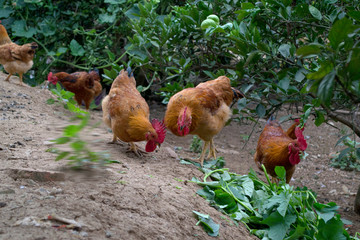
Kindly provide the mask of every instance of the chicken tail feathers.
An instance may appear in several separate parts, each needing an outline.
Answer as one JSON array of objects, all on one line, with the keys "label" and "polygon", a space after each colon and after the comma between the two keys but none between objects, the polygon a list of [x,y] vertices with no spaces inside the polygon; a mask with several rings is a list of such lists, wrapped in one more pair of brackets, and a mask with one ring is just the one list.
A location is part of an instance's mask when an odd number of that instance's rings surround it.
[{"label": "chicken tail feathers", "polygon": [[128,76],[131,77],[133,77],[133,73],[131,68],[129,65],[126,71],[128,72]]},{"label": "chicken tail feathers", "polygon": [[271,115],[267,121],[267,124],[270,124],[270,122],[275,120],[275,119],[274,115]]},{"label": "chicken tail feathers", "polygon": [[239,98],[244,98],[245,97],[243,93],[240,91],[234,88],[231,88],[233,92],[234,96],[234,98],[233,96],[234,100],[241,99]]},{"label": "chicken tail feathers", "polygon": [[231,89],[233,92],[233,98],[232,103],[230,107],[231,109],[232,107],[236,102],[237,100],[241,98],[245,98],[245,95],[240,91],[236,89],[231,87]]}]

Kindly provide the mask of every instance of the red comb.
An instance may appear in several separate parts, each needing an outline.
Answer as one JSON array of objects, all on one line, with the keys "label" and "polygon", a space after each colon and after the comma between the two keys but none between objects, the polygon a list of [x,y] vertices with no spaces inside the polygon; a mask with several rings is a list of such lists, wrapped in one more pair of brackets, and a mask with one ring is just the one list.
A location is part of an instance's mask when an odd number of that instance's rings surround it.
[{"label": "red comb", "polygon": [[166,135],[166,129],[165,125],[163,121],[160,122],[159,120],[155,119],[153,119],[151,123],[158,135],[158,141],[159,143],[163,143]]},{"label": "red comb", "polygon": [[303,151],[305,151],[307,147],[307,143],[304,137],[302,132],[304,132],[298,127],[296,127],[295,130],[295,134],[297,138],[297,140],[300,146],[300,149]]}]

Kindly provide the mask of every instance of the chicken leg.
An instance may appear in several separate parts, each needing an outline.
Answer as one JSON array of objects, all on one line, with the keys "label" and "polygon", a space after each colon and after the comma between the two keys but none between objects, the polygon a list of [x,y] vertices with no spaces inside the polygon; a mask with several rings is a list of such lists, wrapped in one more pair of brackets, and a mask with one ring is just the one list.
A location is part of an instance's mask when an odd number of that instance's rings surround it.
[{"label": "chicken leg", "polygon": [[19,73],[20,84],[21,86],[25,86],[25,84],[23,82],[23,73]]},{"label": "chicken leg", "polygon": [[204,141],[204,143],[202,151],[199,159],[198,160],[200,163],[201,167],[203,167],[203,163],[205,158],[206,151],[210,143],[210,141]]},{"label": "chicken leg", "polygon": [[146,153],[146,152],[140,149],[139,148],[135,143],[131,142],[130,141],[130,145],[128,150],[126,151],[128,152],[132,152],[139,157],[140,157],[144,154]]},{"label": "chicken leg", "polygon": [[10,77],[13,75],[9,73],[6,79],[4,80],[7,81],[9,82],[10,78]]},{"label": "chicken leg", "polygon": [[208,153],[207,159],[210,159],[211,157],[215,159],[216,159],[216,149],[212,138],[210,141],[209,151],[209,155]]}]

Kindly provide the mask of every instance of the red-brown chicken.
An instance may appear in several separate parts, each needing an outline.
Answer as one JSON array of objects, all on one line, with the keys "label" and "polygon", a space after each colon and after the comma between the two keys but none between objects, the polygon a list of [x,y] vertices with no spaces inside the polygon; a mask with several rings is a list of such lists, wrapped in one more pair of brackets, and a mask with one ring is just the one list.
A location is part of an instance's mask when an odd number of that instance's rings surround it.
[{"label": "red-brown chicken", "polygon": [[190,134],[198,135],[204,142],[204,145],[199,160],[202,166],[205,158],[205,152],[209,146],[209,154],[207,158],[211,157],[216,158],[216,150],[213,141],[213,137],[220,132],[231,115],[230,104],[236,99],[244,96],[239,91],[231,87],[230,83],[230,79],[225,76],[220,76],[217,79],[201,83],[195,88],[187,88],[172,96],[169,101],[165,115],[165,125],[170,129],[172,133],[178,136],[184,136]]},{"label": "red-brown chicken", "polygon": [[[264,129],[260,135],[256,151],[254,158],[255,162],[260,170],[262,170],[261,166],[263,163],[267,171],[273,178],[274,181],[277,176],[275,172],[275,166],[283,166],[286,171],[286,182],[289,183],[295,170],[295,165],[300,162],[300,155],[306,150],[307,146],[306,140],[305,140],[301,129],[297,126],[298,124],[296,121],[293,126],[291,126],[287,132],[283,130],[278,122],[271,117],[267,122]],[[295,137],[294,139],[290,137],[292,132],[294,133]],[[295,128],[292,127],[296,124]]]},{"label": "red-brown chicken", "polygon": [[20,85],[24,85],[23,80],[23,74],[27,72],[33,65],[33,60],[35,53],[35,49],[39,46],[34,42],[22,45],[18,45],[12,42],[8,35],[8,34],[4,26],[0,24],[0,63],[9,74],[5,81],[9,81],[11,76],[16,73],[20,74],[19,75],[20,81]]},{"label": "red-brown chicken", "polygon": [[53,74],[51,71],[48,75],[48,81],[55,85],[58,82],[60,82],[66,90],[74,93],[75,95],[74,97],[80,107],[83,101],[87,110],[88,110],[91,102],[94,98],[100,94],[102,90],[102,87],[100,81],[100,77],[97,71],[91,71],[89,72],[76,72],[71,74],[64,72],[60,72]]},{"label": "red-brown chicken", "polygon": [[122,141],[130,143],[130,150],[140,157],[142,151],[133,142],[147,141],[145,149],[146,152],[152,152],[164,141],[166,134],[165,125],[156,119],[149,121],[149,106],[136,88],[136,82],[131,72],[130,66],[126,71],[122,70],[112,84],[109,94],[104,98],[102,103],[103,113],[103,120],[106,125],[112,129],[113,135],[113,142],[116,142],[118,138]]}]

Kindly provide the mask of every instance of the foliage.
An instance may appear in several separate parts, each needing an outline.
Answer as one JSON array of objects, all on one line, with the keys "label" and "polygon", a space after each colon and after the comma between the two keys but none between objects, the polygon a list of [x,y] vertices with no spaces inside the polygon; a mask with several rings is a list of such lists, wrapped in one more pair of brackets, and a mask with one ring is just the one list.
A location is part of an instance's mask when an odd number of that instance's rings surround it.
[{"label": "foliage", "polygon": [[51,98],[47,100],[47,104],[49,104],[50,105],[55,103],[56,101],[63,104],[65,109],[67,109],[72,112],[77,113],[83,113],[83,114],[87,113],[76,106],[77,103],[76,102],[72,97],[74,96],[74,93],[62,89],[59,83],[57,83],[56,86],[56,88],[52,88],[50,91],[56,96],[57,96],[57,100]]},{"label": "foliage", "polygon": [[63,68],[69,68],[69,65],[74,68],[88,70],[95,67],[102,68],[120,60],[124,56],[120,56],[124,52],[123,48],[126,43],[126,37],[130,31],[128,27],[124,12],[132,6],[138,0],[124,1],[126,0],[114,1],[109,0],[103,1],[97,0],[85,1],[30,1],[18,0],[14,1],[6,0],[0,0],[0,19],[8,31],[13,41],[22,44],[31,41],[36,41],[40,46],[36,53],[34,61],[35,79],[26,79],[33,85],[41,83],[45,79],[50,67]]},{"label": "foliage", "polygon": [[335,167],[337,167],[343,170],[355,170],[360,171],[360,143],[353,140],[352,141],[348,134],[344,136],[345,137],[340,138],[338,142],[336,143],[335,147],[338,145],[343,145],[347,147],[342,150],[336,154],[336,156],[331,159],[331,165]]},{"label": "foliage", "polygon": [[[211,170],[205,167],[201,169],[205,174],[203,181],[193,177],[192,181],[203,187],[203,189],[198,190],[198,194],[208,200],[210,204],[234,220],[239,221],[245,224],[249,231],[261,239],[297,239],[301,237],[305,239],[350,239],[349,235],[343,226],[344,224],[340,216],[336,211],[339,207],[334,203],[322,204],[317,202],[315,193],[305,187],[301,189],[295,189],[286,183],[285,178],[286,172],[283,167],[276,167],[276,172],[281,180],[279,185],[273,183],[272,184],[263,166],[268,183],[263,182],[258,178],[252,169],[248,175],[239,175],[234,173],[228,172],[228,169],[219,169]],[[208,181],[209,177],[213,181]]]},{"label": "foliage", "polygon": [[[303,123],[312,114],[315,118],[315,124],[319,126],[330,118],[345,124],[360,136],[359,118],[353,114],[360,106],[359,67],[360,63],[359,52],[359,6],[356,1],[314,1],[310,3],[304,0],[292,1],[255,0],[245,1],[230,0],[226,1],[189,1],[183,6],[174,6],[169,14],[161,15],[156,12],[157,5],[149,2],[139,3],[132,8],[138,11],[129,15],[134,36],[130,37],[127,49],[130,55],[130,62],[135,63],[145,72],[158,72],[162,79],[158,84],[169,86],[178,85],[181,89],[189,83],[196,84],[204,79],[213,79],[220,75],[227,75],[231,80],[233,86],[240,86],[247,98],[239,101],[233,118],[241,120],[246,114],[246,118],[257,123],[258,118],[266,118],[286,105],[303,106]],[[172,94],[160,88],[165,104]],[[338,114],[338,108],[350,114]]]},{"label": "foliage", "polygon": [[73,120],[80,120],[80,123],[77,125],[69,125],[64,128],[62,136],[52,141],[58,145],[62,145],[67,144],[71,150],[61,150],[57,148],[51,148],[47,151],[57,154],[56,161],[63,159],[68,159],[71,166],[75,168],[81,168],[89,166],[94,166],[107,164],[114,163],[120,163],[115,160],[111,160],[109,154],[105,152],[95,152],[91,151],[87,145],[88,143],[82,140],[79,135],[82,130],[89,125],[90,116],[88,112],[84,111],[77,107],[75,101],[71,98],[75,95],[73,93],[62,89],[59,83],[57,83],[55,88],[51,89],[52,93],[57,96],[57,101],[51,98],[47,100],[47,104],[54,104],[56,101],[64,105],[65,109],[67,109],[71,112],[76,114],[73,118]]},{"label": "foliage", "polygon": [[78,114],[73,118],[76,120],[80,120],[80,123],[77,125],[69,125],[64,128],[62,136],[54,140],[52,140],[55,144],[60,145],[68,144],[72,150],[61,150],[57,148],[51,148],[47,151],[57,154],[56,161],[63,159],[70,160],[69,163],[72,167],[76,168],[80,168],[88,166],[92,166],[108,164],[113,163],[120,163],[115,160],[111,160],[109,155],[105,152],[94,152],[90,150],[85,141],[81,140],[79,135],[80,131],[84,129],[88,124],[90,118],[90,114]]},{"label": "foliage", "polygon": [[206,232],[207,232],[209,236],[213,236],[214,237],[218,236],[220,227],[220,225],[215,223],[211,218],[209,215],[200,213],[196,211],[193,211],[193,213],[197,216],[199,221],[198,221],[196,225],[197,225],[201,224]]},{"label": "foliage", "polygon": [[195,135],[194,134],[192,141],[190,145],[190,151],[191,151],[195,153],[200,153],[202,151],[201,140],[200,138]]}]

